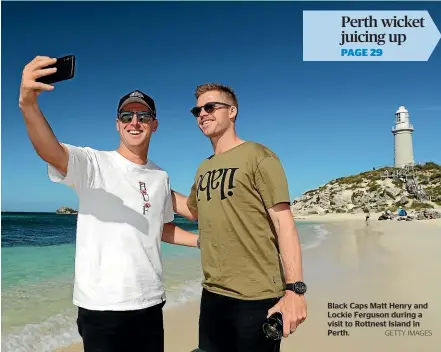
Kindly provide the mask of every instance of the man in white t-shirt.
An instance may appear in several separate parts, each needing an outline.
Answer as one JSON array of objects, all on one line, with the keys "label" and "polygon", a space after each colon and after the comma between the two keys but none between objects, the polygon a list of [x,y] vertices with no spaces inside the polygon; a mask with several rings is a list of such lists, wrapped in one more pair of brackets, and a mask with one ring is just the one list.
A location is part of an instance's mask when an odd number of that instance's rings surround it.
[{"label": "man in white t-shirt", "polygon": [[38,155],[48,163],[48,173],[52,181],[64,184],[74,189],[79,197],[79,206],[76,241],[75,276],[73,302],[78,308],[77,324],[86,352],[138,351],[164,352],[163,309],[165,301],[160,250],[160,240],[170,243],[196,247],[198,236],[171,225],[174,217],[169,178],[167,173],[147,158],[151,135],[158,127],[155,104],[152,98],[139,91],[134,91],[122,97],[118,105],[116,127],[120,137],[119,149],[112,151],[101,151],[86,147],[80,147],[59,143],[38,105],[37,98],[42,91],[51,91],[53,86],[35,81],[55,71],[46,67],[55,63],[56,59],[45,57],[37,57],[24,68],[21,82],[19,103],[30,139]]}]

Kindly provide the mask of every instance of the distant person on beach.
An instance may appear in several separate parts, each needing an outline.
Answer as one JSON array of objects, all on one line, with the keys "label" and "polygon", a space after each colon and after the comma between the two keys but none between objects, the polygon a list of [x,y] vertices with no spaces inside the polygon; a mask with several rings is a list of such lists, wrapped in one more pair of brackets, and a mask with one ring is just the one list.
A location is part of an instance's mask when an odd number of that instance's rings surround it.
[{"label": "distant person on beach", "polygon": [[204,84],[196,88],[197,106],[191,110],[202,133],[210,139],[214,153],[201,163],[196,173],[189,197],[172,191],[175,212],[191,220],[198,220],[202,266],[204,275],[199,322],[199,349],[205,352],[270,352],[279,351],[281,342],[269,339],[263,334],[262,326],[266,318],[277,312],[283,313],[283,336],[288,338],[307,317],[307,309],[305,298],[306,286],[303,282],[301,250],[297,231],[291,210],[287,179],[279,158],[268,148],[260,144],[240,139],[235,132],[235,124],[238,113],[238,102],[235,93],[228,87],[217,84]]},{"label": "distant person on beach", "polygon": [[169,178],[167,173],[147,158],[150,140],[158,125],[154,100],[140,91],[131,92],[120,99],[116,113],[116,128],[120,137],[119,149],[112,151],[103,151],[59,143],[36,101],[41,92],[53,90],[53,86],[37,82],[37,78],[51,74],[55,70],[45,67],[55,63],[56,59],[45,57],[35,57],[23,70],[20,92],[19,103],[30,139],[38,155],[48,163],[48,173],[51,180],[74,188],[79,198],[79,206],[76,239],[75,278],[73,302],[78,308],[77,324],[86,352],[111,352],[134,351],[164,352],[163,309],[166,297],[162,280],[162,267],[160,255],[160,241],[196,247],[198,236],[178,228],[171,223],[174,219]]}]

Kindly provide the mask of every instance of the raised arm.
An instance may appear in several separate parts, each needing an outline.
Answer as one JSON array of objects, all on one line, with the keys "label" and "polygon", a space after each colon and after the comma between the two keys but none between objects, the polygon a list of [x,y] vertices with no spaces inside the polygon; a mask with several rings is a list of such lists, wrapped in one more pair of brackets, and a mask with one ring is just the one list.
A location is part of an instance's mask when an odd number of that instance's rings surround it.
[{"label": "raised arm", "polygon": [[53,73],[57,70],[54,68],[43,68],[55,63],[57,59],[42,56],[38,56],[24,67],[20,89],[19,107],[23,115],[28,134],[35,150],[42,159],[56,168],[61,174],[66,175],[69,156],[66,148],[59,143],[50,126],[40,109],[37,100],[42,91],[51,91],[55,87],[35,81],[39,78]]},{"label": "raised arm", "polygon": [[196,221],[198,217],[196,210],[193,209],[188,206],[188,197],[181,194],[173,190],[172,191],[172,196],[173,208],[174,212],[181,216],[186,218],[191,221]]}]

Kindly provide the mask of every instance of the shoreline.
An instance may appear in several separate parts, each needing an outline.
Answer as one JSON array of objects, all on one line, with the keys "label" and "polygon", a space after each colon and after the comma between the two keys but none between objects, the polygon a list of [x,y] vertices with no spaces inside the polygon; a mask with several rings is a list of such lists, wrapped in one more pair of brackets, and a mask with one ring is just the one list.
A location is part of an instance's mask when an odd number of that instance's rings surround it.
[{"label": "shoreline", "polygon": [[[441,293],[441,275],[435,269],[441,265],[438,253],[441,243],[441,219],[423,220],[416,220],[409,222],[395,221],[378,221],[375,214],[371,214],[370,226],[366,226],[363,214],[356,215],[348,214],[327,215],[323,216],[313,215],[295,221],[316,222],[324,225],[331,233],[321,245],[304,252],[305,280],[308,284],[309,292],[307,293],[308,317],[295,333],[282,342],[282,352],[289,352],[298,349],[338,352],[352,352],[356,343],[358,352],[368,352],[374,348],[386,351],[398,350],[406,352],[421,349],[428,352],[437,351],[434,346],[441,345],[440,335],[435,332],[441,330],[441,322],[436,314],[441,308],[438,297]],[[328,322],[335,319],[328,319],[328,312],[340,313],[341,310],[328,310],[329,302],[366,304],[375,303],[421,304],[428,303],[428,308],[421,311],[423,317],[417,320],[421,324],[418,328],[401,327],[329,328]],[[199,295],[181,305],[164,309],[165,345],[165,352],[191,352],[197,348],[197,338],[199,307]],[[430,331],[431,336],[386,336],[386,331],[399,331]],[[56,352],[83,352],[81,342],[70,346],[57,349]],[[332,336],[345,329],[350,336]],[[384,309],[383,313],[392,313],[391,309]],[[417,290],[410,289],[415,283]],[[318,267],[312,270],[312,263]],[[328,329],[334,331],[328,336]]]},{"label": "shoreline", "polygon": [[[358,221],[362,220],[364,222],[365,218],[365,214],[352,214],[344,213],[340,214],[334,213],[329,214],[321,215],[300,215],[298,216],[294,215],[294,220],[300,222],[304,221],[305,222],[319,222],[324,224],[331,223],[339,223],[343,221]],[[396,221],[396,219],[392,220],[378,220],[378,217],[384,213],[382,212],[371,212],[370,215],[370,220],[371,224],[374,222],[381,222]],[[436,226],[441,226],[441,218],[439,219],[430,219],[418,220],[414,219],[413,222],[429,223]],[[437,207],[430,210],[441,212],[441,207]]]}]

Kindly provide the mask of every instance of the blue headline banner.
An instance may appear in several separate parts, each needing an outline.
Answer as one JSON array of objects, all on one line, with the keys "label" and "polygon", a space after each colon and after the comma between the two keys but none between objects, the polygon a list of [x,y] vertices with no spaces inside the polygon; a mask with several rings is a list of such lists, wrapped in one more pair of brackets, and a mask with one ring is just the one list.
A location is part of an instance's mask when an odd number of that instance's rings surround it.
[{"label": "blue headline banner", "polygon": [[439,30],[427,11],[303,11],[303,61],[427,61],[430,57],[441,37]]}]

